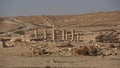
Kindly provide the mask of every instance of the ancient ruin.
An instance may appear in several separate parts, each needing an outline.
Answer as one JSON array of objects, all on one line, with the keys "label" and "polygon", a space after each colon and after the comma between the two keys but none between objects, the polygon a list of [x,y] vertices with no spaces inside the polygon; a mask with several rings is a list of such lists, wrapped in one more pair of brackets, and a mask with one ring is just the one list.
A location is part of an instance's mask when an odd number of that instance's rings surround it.
[{"label": "ancient ruin", "polygon": [[[93,67],[96,63],[97,61],[99,65],[99,66],[104,65],[104,63],[115,65],[119,65],[120,61],[118,60],[120,60],[119,55],[120,57],[120,28],[119,23],[120,23],[119,19],[120,17],[115,15],[120,15],[115,13],[111,14],[111,15],[107,13],[104,19],[104,13],[98,13],[98,16],[93,15],[95,14],[89,15],[75,16],[43,16],[17,17],[0,18],[0,32],[0,57],[0,61],[7,65],[7,64],[11,64],[8,66],[11,66],[15,64],[15,63],[19,63],[23,65],[27,64],[27,66],[36,65],[34,64],[43,65],[43,68],[46,66],[46,67],[58,65],[58,66],[62,64],[64,66],[69,64],[72,68],[74,66],[89,65],[87,68],[100,68],[98,67]],[[109,22],[112,20],[116,22],[113,23]],[[20,67],[22,65],[16,64]],[[64,68],[70,68],[68,67],[70,66],[66,67]],[[1,64],[0,64],[1,67],[3,65]],[[103,22],[107,22],[106,24]],[[16,26],[17,28],[13,27]]]}]

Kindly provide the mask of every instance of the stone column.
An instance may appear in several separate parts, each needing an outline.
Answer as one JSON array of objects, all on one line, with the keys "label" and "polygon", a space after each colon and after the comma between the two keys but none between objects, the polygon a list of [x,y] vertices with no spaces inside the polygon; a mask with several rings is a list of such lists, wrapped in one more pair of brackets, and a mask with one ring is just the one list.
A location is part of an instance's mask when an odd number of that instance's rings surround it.
[{"label": "stone column", "polygon": [[38,38],[38,31],[39,30],[35,29],[35,38]]},{"label": "stone column", "polygon": [[47,39],[47,30],[44,30],[44,39]]},{"label": "stone column", "polygon": [[53,28],[52,33],[52,40],[55,41],[55,30]]},{"label": "stone column", "polygon": [[77,41],[79,41],[79,32],[77,32]]},{"label": "stone column", "polygon": [[62,39],[64,42],[65,38],[65,30],[62,30]]},{"label": "stone column", "polygon": [[74,41],[74,30],[71,30],[72,37],[72,41]]},{"label": "stone column", "polygon": [[68,38],[68,34],[66,30],[66,38],[65,38],[67,42]]}]

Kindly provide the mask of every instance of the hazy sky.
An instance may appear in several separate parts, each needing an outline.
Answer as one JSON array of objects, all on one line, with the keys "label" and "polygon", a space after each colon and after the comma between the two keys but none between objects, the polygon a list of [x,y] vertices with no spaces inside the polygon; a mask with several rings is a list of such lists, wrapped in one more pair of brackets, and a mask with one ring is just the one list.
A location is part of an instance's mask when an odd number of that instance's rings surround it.
[{"label": "hazy sky", "polygon": [[42,15],[40,14],[44,15],[59,14],[76,14],[89,13],[94,12],[109,11],[117,11],[119,10],[120,12],[120,0],[0,0],[0,16],[15,16],[30,15]]}]

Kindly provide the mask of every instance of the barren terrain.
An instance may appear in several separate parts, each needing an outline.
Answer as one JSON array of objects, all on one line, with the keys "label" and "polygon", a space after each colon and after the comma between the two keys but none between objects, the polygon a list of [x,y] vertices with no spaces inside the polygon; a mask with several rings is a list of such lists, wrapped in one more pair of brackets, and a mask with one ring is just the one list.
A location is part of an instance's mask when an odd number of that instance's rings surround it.
[{"label": "barren terrain", "polygon": [[[16,67],[20,68],[25,67],[30,67],[37,68],[35,67],[48,68],[119,68],[120,66],[120,11],[116,11],[112,12],[103,12],[93,13],[78,15],[73,15],[53,16],[46,15],[38,16],[26,16],[6,17],[1,17],[0,20],[0,68],[11,68]],[[46,29],[48,33],[49,34],[45,34],[53,37],[53,40],[43,39],[45,38],[34,38],[34,34],[33,29],[42,30]],[[55,36],[56,38],[54,41],[54,36],[50,34],[50,29],[52,30],[56,30],[56,34],[60,34],[59,38],[61,35],[62,34],[62,40]],[[60,30],[61,30],[65,29],[65,33],[63,34]],[[68,35],[68,39],[66,35],[64,37],[64,34],[69,34]],[[70,32],[70,31],[74,29],[74,32]],[[71,37],[73,37],[72,39],[71,41]],[[42,34],[43,33],[39,34],[42,35]]]}]

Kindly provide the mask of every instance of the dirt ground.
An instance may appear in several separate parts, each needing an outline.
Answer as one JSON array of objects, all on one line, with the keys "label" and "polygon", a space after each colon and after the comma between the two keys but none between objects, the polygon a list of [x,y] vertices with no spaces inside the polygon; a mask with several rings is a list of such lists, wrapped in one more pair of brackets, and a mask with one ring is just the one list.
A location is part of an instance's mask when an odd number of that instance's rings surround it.
[{"label": "dirt ground", "polygon": [[52,56],[48,55],[32,56],[22,56],[20,55],[21,51],[24,51],[21,48],[21,46],[14,46],[16,47],[11,47],[1,48],[0,51],[0,68],[8,68],[19,67],[17,68],[26,67],[35,67],[48,68],[52,67],[50,68],[56,68],[54,67],[59,68],[119,68],[120,66],[120,53],[117,55],[111,56],[113,55],[109,56],[100,56],[102,55],[98,56],[78,56],[80,55],[76,56]]},{"label": "dirt ground", "polygon": [[[78,16],[80,15],[66,16],[30,16],[16,17],[10,18],[12,17],[5,18],[1,18],[0,25],[1,38],[2,37],[10,36],[11,37],[18,36],[22,37],[14,32],[19,31],[28,31],[37,27],[41,30],[42,29],[52,29],[52,27],[57,28],[68,30],[74,29],[74,30],[82,32],[82,34],[80,33],[80,43],[75,42],[71,42],[67,44],[60,41],[57,44],[53,42],[40,41],[38,42],[33,41],[31,42],[15,42],[11,41],[4,43],[9,46],[7,46],[3,48],[1,48],[2,41],[0,41],[0,68],[120,68],[120,11],[116,12],[103,12],[91,14],[83,15],[85,14]],[[94,39],[95,41],[95,36],[97,36],[98,36],[98,42],[93,42]],[[92,34],[89,34],[89,32],[91,33],[92,31]],[[26,35],[30,35],[29,33]],[[99,42],[103,42],[101,43],[97,43]],[[99,36],[98,35],[102,34]],[[111,42],[113,43],[108,43]],[[13,27],[14,25],[14,29]]]},{"label": "dirt ground", "polygon": [[[100,43],[102,44],[97,43],[84,42],[79,43],[75,42],[70,43],[70,44],[64,44],[59,42],[57,44],[53,42],[43,42],[45,41],[37,42],[34,41],[30,42],[14,42],[9,46],[2,48],[0,48],[0,68],[12,68],[16,67],[17,68],[21,68],[25,67],[29,68],[33,67],[34,68],[119,68],[120,66],[120,43]],[[102,53],[96,55],[96,53],[93,49],[92,51],[89,51],[94,53],[92,54],[86,55],[73,55],[73,54],[75,47],[79,51],[79,47],[84,45],[87,46],[95,45],[97,44],[97,47],[99,47]],[[85,39],[92,39],[90,38],[94,36],[90,36],[90,37],[85,35]],[[46,54],[42,54],[41,52],[38,51],[44,51],[44,49]],[[9,45],[10,43],[11,42],[6,42],[6,45]],[[116,49],[116,48],[119,44],[119,49]],[[73,47],[70,45],[71,44],[74,46]],[[107,45],[112,45],[111,47]],[[66,45],[69,45],[67,48]],[[35,52],[34,50],[35,47]],[[94,49],[94,47],[92,48]],[[79,54],[79,52],[77,53]],[[11,46],[12,45],[14,46]]]}]

